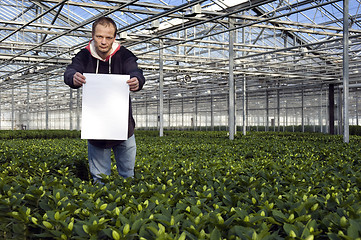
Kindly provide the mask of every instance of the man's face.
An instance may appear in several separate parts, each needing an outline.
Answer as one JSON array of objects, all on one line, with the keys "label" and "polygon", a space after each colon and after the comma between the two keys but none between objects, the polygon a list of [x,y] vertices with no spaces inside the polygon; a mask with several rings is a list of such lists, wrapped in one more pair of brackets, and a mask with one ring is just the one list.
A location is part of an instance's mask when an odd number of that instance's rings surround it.
[{"label": "man's face", "polygon": [[95,28],[94,34],[93,35],[93,39],[95,44],[95,48],[99,56],[103,58],[104,59],[110,54],[112,47],[112,45],[115,40],[115,39],[114,35],[115,31],[114,27],[110,24],[106,26],[98,24]]}]

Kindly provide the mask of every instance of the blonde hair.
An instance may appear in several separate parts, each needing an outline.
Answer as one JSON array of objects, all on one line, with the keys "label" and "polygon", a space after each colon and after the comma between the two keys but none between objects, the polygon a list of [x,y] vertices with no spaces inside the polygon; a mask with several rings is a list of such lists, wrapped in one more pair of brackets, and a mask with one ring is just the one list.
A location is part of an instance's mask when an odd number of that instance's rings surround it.
[{"label": "blonde hair", "polygon": [[102,16],[102,17],[99,18],[93,23],[92,28],[92,34],[94,37],[95,31],[96,26],[100,24],[101,25],[108,27],[109,26],[113,26],[115,30],[114,33],[114,37],[116,37],[117,29],[117,27],[115,23],[111,18]]}]

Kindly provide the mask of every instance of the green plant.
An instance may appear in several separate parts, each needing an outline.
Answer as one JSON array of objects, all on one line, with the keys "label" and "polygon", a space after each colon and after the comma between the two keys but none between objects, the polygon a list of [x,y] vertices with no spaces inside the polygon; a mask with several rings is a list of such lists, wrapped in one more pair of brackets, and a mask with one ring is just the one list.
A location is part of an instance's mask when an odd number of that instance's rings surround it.
[{"label": "green plant", "polygon": [[79,169],[87,166],[85,141],[77,138],[29,139],[14,139],[0,140],[0,233],[3,238],[29,239],[229,239],[356,239],[361,237],[361,207],[360,137],[352,136],[349,144],[343,143],[342,137],[319,134],[289,133],[250,133],[246,136],[239,135],[231,142],[225,132],[206,132],[166,131],[164,137],[158,137],[156,132],[136,131],[138,149],[134,178],[123,179],[118,176],[114,165],[111,175],[104,178],[105,186],[93,185],[88,178],[79,178]]}]

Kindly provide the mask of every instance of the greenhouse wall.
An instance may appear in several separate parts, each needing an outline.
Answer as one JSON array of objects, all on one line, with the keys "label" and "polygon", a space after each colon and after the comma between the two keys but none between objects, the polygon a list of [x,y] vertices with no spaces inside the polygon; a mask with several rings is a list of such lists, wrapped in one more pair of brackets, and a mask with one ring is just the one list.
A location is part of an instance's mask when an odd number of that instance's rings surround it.
[{"label": "greenhouse wall", "polygon": [[[301,126],[301,131],[328,132],[329,126],[327,98],[327,94],[313,96],[309,95],[303,97],[303,104],[299,95],[294,97],[283,94],[278,100],[276,95],[268,100],[259,96],[255,98],[248,98],[248,105],[246,111],[246,118],[244,122],[243,117],[242,98],[237,98],[236,107],[236,123],[237,127],[243,129],[243,122],[250,129],[258,131],[298,131],[298,126]],[[210,96],[206,98],[193,99],[165,99],[163,114],[164,128],[171,129],[204,130],[220,130],[228,127],[228,105],[227,94],[222,98]],[[76,104],[71,108],[66,108],[54,110],[26,112],[15,112],[12,115],[12,109],[2,109],[1,114],[1,129],[58,129],[81,130],[81,108],[77,109]],[[147,101],[147,105],[143,102],[133,102],[133,112],[137,128],[142,129],[157,129],[160,127],[159,120],[159,103],[157,100]],[[350,105],[349,115],[349,125],[360,125],[359,104]],[[340,118],[342,112],[338,107],[339,100],[336,95],[335,121],[336,133],[342,132]],[[357,91],[353,91],[351,97],[357,99]],[[306,131],[305,126],[308,126]]]}]

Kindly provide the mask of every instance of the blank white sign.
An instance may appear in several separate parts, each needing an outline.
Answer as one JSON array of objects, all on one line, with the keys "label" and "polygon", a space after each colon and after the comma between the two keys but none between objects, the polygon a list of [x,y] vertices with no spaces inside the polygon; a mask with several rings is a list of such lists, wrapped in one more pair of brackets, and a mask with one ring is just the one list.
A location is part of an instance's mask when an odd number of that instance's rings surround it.
[{"label": "blank white sign", "polygon": [[106,74],[95,74],[85,73],[86,82],[83,86],[82,105],[82,115],[81,138],[86,139],[120,140],[126,140],[128,137],[128,125],[129,103],[129,87],[126,82],[131,77],[128,75]]}]

